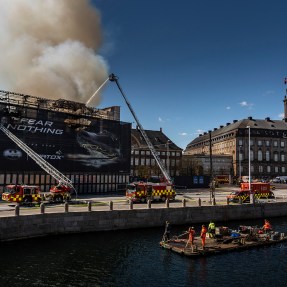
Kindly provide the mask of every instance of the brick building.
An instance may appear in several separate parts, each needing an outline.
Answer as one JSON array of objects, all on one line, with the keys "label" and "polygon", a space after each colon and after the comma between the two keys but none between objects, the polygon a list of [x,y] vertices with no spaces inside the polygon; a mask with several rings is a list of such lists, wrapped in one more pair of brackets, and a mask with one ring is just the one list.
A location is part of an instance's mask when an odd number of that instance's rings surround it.
[{"label": "brick building", "polygon": [[[152,176],[159,176],[162,174],[150,150],[141,134],[140,129],[132,129],[131,134],[131,176],[147,177]],[[178,175],[181,167],[182,149],[172,142],[162,131],[162,128],[158,131],[150,130],[145,130],[146,133],[154,147],[158,153],[161,160],[168,171],[171,177]]]}]

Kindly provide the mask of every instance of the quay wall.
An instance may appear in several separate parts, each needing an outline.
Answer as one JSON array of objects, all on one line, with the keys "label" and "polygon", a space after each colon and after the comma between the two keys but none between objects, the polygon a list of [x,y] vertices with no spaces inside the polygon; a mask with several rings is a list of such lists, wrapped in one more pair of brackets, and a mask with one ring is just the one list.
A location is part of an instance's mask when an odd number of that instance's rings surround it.
[{"label": "quay wall", "polygon": [[281,202],[279,203],[247,204],[241,205],[208,206],[182,207],[170,208],[172,207],[157,208],[118,210],[96,211],[67,212],[59,213],[50,213],[27,215],[18,215],[0,218],[0,241],[4,241],[21,239],[51,235],[115,230],[164,226],[166,220],[170,221],[171,224],[175,225],[201,223],[207,223],[212,219],[215,221],[226,222],[234,220],[260,219],[266,217],[270,218],[287,216],[287,202]]}]

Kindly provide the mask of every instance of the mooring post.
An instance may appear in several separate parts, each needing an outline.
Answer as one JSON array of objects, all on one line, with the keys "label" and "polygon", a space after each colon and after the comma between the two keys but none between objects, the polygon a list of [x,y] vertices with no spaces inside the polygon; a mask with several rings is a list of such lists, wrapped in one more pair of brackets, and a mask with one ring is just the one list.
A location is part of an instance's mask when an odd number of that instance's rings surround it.
[{"label": "mooring post", "polygon": [[69,211],[69,204],[70,203],[66,202],[64,204],[65,213],[68,213]]},{"label": "mooring post", "polygon": [[212,200],[212,205],[215,206],[216,204],[215,197],[213,197]]},{"label": "mooring post", "polygon": [[186,207],[186,199],[184,199],[186,198],[182,199],[182,207]]},{"label": "mooring post", "polygon": [[20,207],[18,202],[17,205],[15,207],[15,216],[19,216],[20,214]]},{"label": "mooring post", "polygon": [[147,202],[148,209],[152,208],[151,207],[151,202],[150,198]]},{"label": "mooring post", "polygon": [[129,205],[129,209],[132,210],[133,208],[133,202],[134,201],[130,200]]},{"label": "mooring post", "polygon": [[44,214],[45,212],[45,205],[46,204],[42,203],[40,205],[40,210],[41,214]]},{"label": "mooring post", "polygon": [[169,198],[167,198],[165,202],[166,208],[169,208]]},{"label": "mooring post", "polygon": [[88,208],[88,211],[91,212],[92,210],[92,204],[90,200],[87,204]]},{"label": "mooring post", "polygon": [[109,204],[109,210],[112,211],[113,209],[113,201],[110,201]]},{"label": "mooring post", "polygon": [[201,198],[198,198],[198,206],[201,206]]}]

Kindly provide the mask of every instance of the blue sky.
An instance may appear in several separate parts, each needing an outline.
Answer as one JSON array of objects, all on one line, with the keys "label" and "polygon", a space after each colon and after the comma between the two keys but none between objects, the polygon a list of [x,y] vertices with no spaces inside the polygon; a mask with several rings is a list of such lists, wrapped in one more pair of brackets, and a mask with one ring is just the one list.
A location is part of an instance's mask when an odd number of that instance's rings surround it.
[{"label": "blue sky", "polygon": [[[287,75],[286,67],[287,59],[287,24],[286,20],[287,0],[270,1],[264,0],[185,0],[173,1],[147,0],[143,1],[127,0],[92,0],[94,5],[100,12],[104,39],[101,52],[109,67],[109,72],[117,75],[121,86],[145,129],[158,130],[162,127],[165,134],[180,147],[184,149],[198,134],[235,120],[239,120],[249,116],[260,119],[268,117],[275,120],[282,119],[285,90],[284,79]],[[135,122],[115,84],[109,81],[102,93],[101,108],[113,105],[121,105],[121,121]]]}]

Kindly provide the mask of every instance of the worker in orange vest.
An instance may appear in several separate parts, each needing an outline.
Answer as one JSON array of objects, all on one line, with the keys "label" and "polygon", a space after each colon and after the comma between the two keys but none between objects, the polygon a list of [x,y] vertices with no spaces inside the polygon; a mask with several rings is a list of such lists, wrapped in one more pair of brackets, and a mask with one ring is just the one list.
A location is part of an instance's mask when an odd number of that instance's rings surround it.
[{"label": "worker in orange vest", "polygon": [[204,250],[205,246],[205,243],[207,231],[207,229],[205,225],[202,225],[201,233],[200,235],[202,243],[202,247]]},{"label": "worker in orange vest", "polygon": [[194,227],[189,227],[188,232],[188,240],[185,247],[186,249],[188,246],[189,245],[193,246],[194,245],[194,241],[195,233]]},{"label": "worker in orange vest", "polygon": [[266,218],[264,221],[263,229],[265,232],[266,233],[272,230],[272,227],[270,223]]}]

